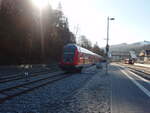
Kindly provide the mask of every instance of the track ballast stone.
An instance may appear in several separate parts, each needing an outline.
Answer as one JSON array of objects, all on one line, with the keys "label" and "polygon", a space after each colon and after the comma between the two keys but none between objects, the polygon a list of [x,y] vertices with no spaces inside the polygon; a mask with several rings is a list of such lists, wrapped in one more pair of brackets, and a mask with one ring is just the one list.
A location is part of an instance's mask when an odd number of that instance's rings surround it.
[{"label": "track ballast stone", "polygon": [[52,104],[48,104],[50,105],[46,107],[50,107],[49,112],[56,113],[110,113],[110,75],[105,75],[105,73],[101,70],[96,74],[90,76],[93,76],[91,80],[82,87],[76,94],[71,97],[67,98],[64,100],[60,102],[53,104],[54,107],[52,109]]},{"label": "track ballast stone", "polygon": [[67,78],[54,83],[40,88],[33,91],[28,94],[24,94],[20,96],[14,98],[0,105],[1,106],[0,111],[0,113],[110,113],[110,77],[108,74],[106,77],[104,70],[98,69],[97,70],[94,66],[93,68],[89,68],[81,73],[73,74],[74,75]]}]

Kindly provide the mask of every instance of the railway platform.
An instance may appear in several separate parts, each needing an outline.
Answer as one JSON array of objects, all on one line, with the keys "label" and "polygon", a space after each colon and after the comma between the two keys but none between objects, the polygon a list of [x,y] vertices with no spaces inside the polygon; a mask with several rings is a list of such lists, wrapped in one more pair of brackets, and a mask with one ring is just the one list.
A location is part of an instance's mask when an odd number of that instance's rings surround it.
[{"label": "railway platform", "polygon": [[145,67],[149,67],[150,69],[150,64],[146,64],[134,63],[134,65]]}]

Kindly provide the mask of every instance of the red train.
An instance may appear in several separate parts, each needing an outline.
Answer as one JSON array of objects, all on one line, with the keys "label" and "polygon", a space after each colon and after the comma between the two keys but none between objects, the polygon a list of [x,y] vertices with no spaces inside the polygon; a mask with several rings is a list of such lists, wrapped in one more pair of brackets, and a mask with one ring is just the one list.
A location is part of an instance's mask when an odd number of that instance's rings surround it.
[{"label": "red train", "polygon": [[64,49],[60,64],[60,67],[64,70],[69,71],[76,70],[81,71],[84,66],[95,64],[95,63],[100,61],[101,59],[102,61],[102,56],[96,54],[86,49],[76,45],[77,44],[69,44],[65,46]]},{"label": "red train", "polygon": [[134,64],[134,60],[132,59],[125,59],[124,62],[126,64]]}]

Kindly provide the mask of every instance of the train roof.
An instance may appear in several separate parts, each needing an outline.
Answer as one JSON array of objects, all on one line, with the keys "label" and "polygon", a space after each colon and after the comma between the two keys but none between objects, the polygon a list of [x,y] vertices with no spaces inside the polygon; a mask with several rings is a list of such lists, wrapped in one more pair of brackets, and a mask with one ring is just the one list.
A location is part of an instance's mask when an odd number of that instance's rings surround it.
[{"label": "train roof", "polygon": [[91,51],[79,46],[75,44],[68,44],[65,46],[68,46],[76,48],[82,52],[88,54],[92,54],[90,55],[96,56],[100,58],[103,57],[93,52],[91,52]]}]

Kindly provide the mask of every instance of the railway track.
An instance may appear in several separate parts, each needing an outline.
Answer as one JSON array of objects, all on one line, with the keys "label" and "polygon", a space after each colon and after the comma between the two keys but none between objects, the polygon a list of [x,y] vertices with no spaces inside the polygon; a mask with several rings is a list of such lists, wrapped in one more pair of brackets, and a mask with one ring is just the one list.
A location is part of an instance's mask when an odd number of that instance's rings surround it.
[{"label": "railway track", "polygon": [[150,68],[148,67],[139,66],[135,65],[126,64],[118,63],[118,64],[126,67],[133,68],[139,70],[140,70],[146,73],[150,73]]},{"label": "railway track", "polygon": [[150,80],[150,73],[146,72],[142,70],[138,70],[134,68],[128,67],[127,67],[129,70],[135,73],[148,80]]},{"label": "railway track", "polygon": [[149,70],[150,68],[138,66],[132,65],[122,64],[118,64],[127,68],[131,71],[146,79],[149,80],[150,80],[150,71]]},{"label": "railway track", "polygon": [[[26,72],[24,71],[22,72],[21,72],[17,74],[13,74],[5,77],[5,76],[0,78],[0,84],[3,83],[4,83],[8,82],[22,79],[26,78],[24,74]],[[51,68],[51,70],[47,69],[46,69],[39,71],[32,71],[34,72],[30,71],[25,71],[29,73],[29,77],[40,76],[38,75],[44,74],[51,73],[56,71],[56,69],[55,67],[53,72]]]},{"label": "railway track", "polygon": [[1,104],[7,100],[9,100],[13,98],[14,97],[27,93],[36,89],[44,86],[48,84],[51,84],[55,82],[63,79],[69,77],[67,73],[61,73],[57,74],[53,74],[52,76],[52,74],[48,76],[34,80],[24,83],[23,83],[13,86],[3,89],[0,90],[0,104]]}]

